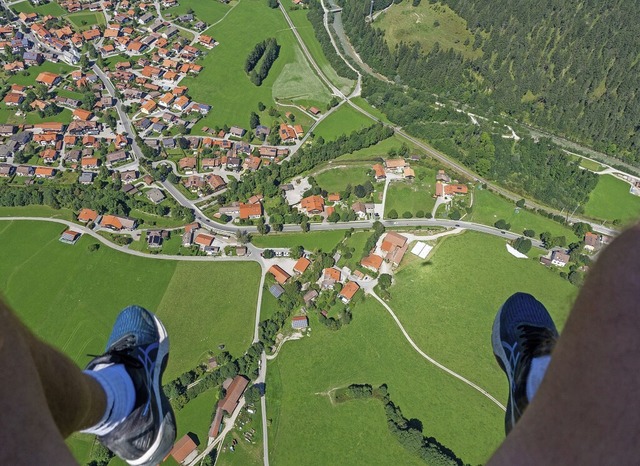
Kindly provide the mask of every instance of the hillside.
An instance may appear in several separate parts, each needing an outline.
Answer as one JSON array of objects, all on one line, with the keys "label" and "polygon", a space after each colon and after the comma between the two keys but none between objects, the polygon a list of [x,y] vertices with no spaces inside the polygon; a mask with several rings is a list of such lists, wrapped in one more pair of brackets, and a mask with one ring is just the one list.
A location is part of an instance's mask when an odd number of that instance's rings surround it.
[{"label": "hillside", "polygon": [[[382,14],[372,25],[364,20],[369,8],[356,0],[343,0],[343,20],[352,42],[364,60],[380,72],[415,88],[449,95],[486,112],[506,112],[518,119],[582,142],[638,165],[640,161],[640,135],[637,131],[640,103],[637,98],[640,85],[638,76],[640,33],[635,4],[617,0],[604,3],[593,0],[566,2],[555,0],[506,0],[499,4],[486,0],[444,0],[435,8],[417,0],[398,1],[386,14],[394,16],[392,22]],[[393,32],[417,30],[415,23],[427,9],[444,11],[445,5],[451,8],[468,27],[465,35],[474,37],[464,48],[483,52],[477,58],[460,47],[449,47],[451,27],[436,19],[430,23],[430,36],[440,31],[442,39],[425,48],[425,41],[398,44]],[[375,0],[375,10],[381,10],[390,4],[391,0]],[[404,15],[392,13],[394,9],[406,11]],[[409,33],[403,40],[413,41]]]}]

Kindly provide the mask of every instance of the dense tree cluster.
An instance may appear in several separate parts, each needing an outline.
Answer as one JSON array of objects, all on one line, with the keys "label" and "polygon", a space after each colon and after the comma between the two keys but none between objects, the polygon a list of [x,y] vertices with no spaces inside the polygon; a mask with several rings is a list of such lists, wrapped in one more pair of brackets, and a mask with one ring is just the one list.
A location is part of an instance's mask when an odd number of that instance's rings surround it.
[{"label": "dense tree cluster", "polygon": [[[245,62],[245,72],[249,75],[250,79],[255,85],[260,86],[268,74],[273,64],[279,55],[280,47],[275,38],[270,38],[258,43],[249,54]],[[260,62],[260,68],[256,67]]]},{"label": "dense tree cluster", "polygon": [[[369,2],[344,0],[342,18],[352,43],[363,59],[377,71],[410,87],[449,96],[480,109],[494,113],[505,112],[516,118],[570,138],[584,142],[636,165],[640,164],[640,133],[637,128],[640,112],[637,51],[640,45],[640,27],[633,2],[614,0],[605,4],[596,0],[586,0],[578,9],[572,2],[507,0],[497,10],[492,2],[471,0],[443,0],[465,20],[475,39],[469,48],[480,52],[476,58],[467,58],[452,49],[442,49],[438,43],[429,51],[424,51],[419,43],[401,43],[392,50],[387,44],[383,31],[374,24],[363,21],[369,11]],[[391,4],[391,0],[375,0],[374,9],[379,10]]]}]

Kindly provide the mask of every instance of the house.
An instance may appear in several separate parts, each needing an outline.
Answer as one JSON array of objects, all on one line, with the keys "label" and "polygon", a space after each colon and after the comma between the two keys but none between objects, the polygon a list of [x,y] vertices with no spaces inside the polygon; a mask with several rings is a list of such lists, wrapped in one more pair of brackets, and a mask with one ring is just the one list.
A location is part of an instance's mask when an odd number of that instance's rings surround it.
[{"label": "house", "polygon": [[239,157],[228,157],[227,160],[226,165],[227,169],[233,170],[237,170],[240,169],[242,161]]},{"label": "house", "polygon": [[363,219],[366,218],[366,207],[364,203],[359,201],[358,202],[354,202],[351,207],[352,211],[357,214],[359,219]]},{"label": "house", "polygon": [[551,264],[560,267],[564,267],[570,260],[570,256],[563,251],[557,250],[556,250],[552,252],[551,257]]},{"label": "house", "polygon": [[179,168],[185,171],[185,173],[191,173],[197,166],[197,158],[193,157],[185,157],[181,159],[180,159],[178,163]]},{"label": "house", "polygon": [[260,218],[262,214],[262,207],[261,203],[252,204],[244,203],[240,203],[239,210],[239,215],[240,219],[253,219]]},{"label": "house", "polygon": [[378,272],[383,261],[383,258],[380,256],[375,254],[371,254],[366,257],[362,259],[360,263],[362,266],[375,272]]},{"label": "house", "polygon": [[438,181],[436,182],[435,191],[435,196],[438,197],[443,197],[445,193],[445,186],[442,182]]},{"label": "house", "polygon": [[284,294],[285,290],[279,285],[277,284],[273,284],[269,289],[270,293],[277,299]]},{"label": "house", "polygon": [[274,265],[270,267],[268,271],[273,275],[277,282],[281,285],[285,284],[291,277],[290,275],[279,266],[278,265]]},{"label": "house", "polygon": [[294,272],[301,274],[305,272],[311,263],[311,261],[305,257],[301,257],[296,263],[293,268]]},{"label": "house", "polygon": [[14,125],[8,124],[0,124],[0,136],[6,137],[8,136],[12,136],[15,132],[16,128]]},{"label": "house", "polygon": [[72,245],[76,243],[81,236],[81,234],[82,233],[71,230],[65,230],[61,235],[59,239],[59,241],[67,244],[71,244]]},{"label": "house", "polygon": [[6,161],[7,158],[12,156],[13,152],[13,151],[9,145],[0,145],[0,161]]},{"label": "house", "polygon": [[211,246],[215,238],[214,236],[206,234],[200,233],[195,238],[193,242],[199,246],[200,250],[204,250],[205,247],[207,247]]},{"label": "house", "polygon": [[156,110],[157,106],[156,102],[152,100],[147,100],[149,101],[144,102],[142,106],[141,107],[141,111],[146,114],[149,114]]},{"label": "house", "polygon": [[169,237],[169,232],[161,230],[151,230],[147,232],[146,239],[149,248],[153,248],[154,249],[159,248],[162,246],[164,239]]},{"label": "house", "polygon": [[41,72],[36,78],[36,82],[43,84],[50,88],[56,85],[61,81],[61,77],[55,73],[47,72]]},{"label": "house", "polygon": [[221,410],[226,411],[230,415],[234,412],[243,393],[250,381],[243,376],[237,375],[233,380],[227,389],[225,398],[220,402],[219,407]]},{"label": "house", "polygon": [[317,195],[313,195],[302,199],[300,205],[303,210],[308,214],[321,214],[324,210],[324,200],[321,196]]},{"label": "house", "polygon": [[94,173],[90,172],[82,172],[78,179],[79,184],[88,185],[92,183],[93,183]]},{"label": "house", "polygon": [[58,154],[56,150],[52,149],[46,149],[40,153],[40,157],[42,158],[44,163],[50,164],[54,162],[57,158]]},{"label": "house", "polygon": [[388,159],[384,161],[385,167],[388,170],[398,171],[402,171],[405,168],[406,164],[405,160],[402,158],[398,159]]},{"label": "house", "polygon": [[436,181],[440,181],[445,183],[449,183],[451,180],[449,176],[447,175],[443,169],[439,169],[437,174],[436,177]]},{"label": "house", "polygon": [[113,164],[127,160],[129,158],[127,153],[123,150],[120,150],[106,155],[106,165],[110,168]]},{"label": "house", "polygon": [[18,106],[24,101],[25,97],[24,95],[14,92],[8,92],[3,101],[7,106]]},{"label": "house", "polygon": [[467,194],[468,192],[468,188],[466,185],[462,184],[454,184],[452,185],[447,185],[444,187],[444,191],[445,195],[458,194]]},{"label": "house", "polygon": [[117,231],[122,230],[134,230],[137,225],[137,221],[134,219],[112,215],[104,215],[100,222],[100,227],[115,230]]},{"label": "house", "polygon": [[226,183],[222,177],[218,175],[209,175],[205,177],[207,183],[211,188],[214,192],[218,191],[226,187]]},{"label": "house", "polygon": [[262,161],[260,157],[251,156],[246,159],[245,158],[244,168],[245,168],[250,171],[254,171],[258,170],[260,166]]},{"label": "house", "polygon": [[323,271],[323,275],[322,288],[325,289],[333,288],[336,282],[340,282],[341,278],[341,273],[339,269],[333,268],[325,268]]},{"label": "house", "polygon": [[309,305],[309,303],[319,296],[317,291],[312,289],[307,292],[303,297],[303,301],[305,302],[305,305]]},{"label": "house", "polygon": [[344,304],[348,304],[356,293],[360,288],[358,284],[355,282],[347,282],[337,296],[343,301]]},{"label": "house", "polygon": [[116,147],[121,148],[125,148],[128,142],[128,141],[126,136],[119,134],[117,134],[114,143]]},{"label": "house", "polygon": [[78,214],[77,219],[77,220],[83,223],[88,223],[86,222],[94,221],[98,218],[99,214],[95,210],[84,208],[83,209],[82,208]]},{"label": "house", "polygon": [[405,179],[413,180],[415,177],[415,173],[413,169],[405,166],[403,175]]},{"label": "house", "polygon": [[292,328],[295,329],[300,330],[308,327],[309,324],[307,316],[294,316],[292,319]]},{"label": "house", "polygon": [[387,232],[384,238],[381,246],[381,250],[386,253],[385,259],[396,266],[399,265],[408,247],[408,242],[406,237],[394,232]]},{"label": "house", "polygon": [[319,114],[320,112],[320,110],[318,108],[314,107],[310,107],[309,110],[310,113],[315,116]]},{"label": "house", "polygon": [[180,464],[189,464],[198,456],[197,445],[187,433],[181,439],[176,442],[169,455],[173,457],[176,462]]},{"label": "house", "polygon": [[229,131],[230,135],[236,137],[240,138],[243,137],[246,132],[247,131],[243,128],[235,126],[232,126]]},{"label": "house", "polygon": [[204,186],[204,183],[203,178],[197,175],[192,175],[185,178],[182,178],[182,182],[186,188],[187,188],[193,191],[196,191]]},{"label": "house", "polygon": [[16,175],[19,176],[30,176],[34,175],[35,170],[33,167],[25,165],[21,165],[16,168]]},{"label": "house", "polygon": [[341,200],[341,196],[340,193],[332,193],[328,195],[328,201],[331,202],[337,202]]},{"label": "house", "polygon": [[7,164],[0,164],[0,177],[8,177],[12,176],[15,172],[15,168],[11,165]]},{"label": "house", "polygon": [[600,236],[596,234],[588,231],[585,235],[584,240],[585,246],[584,244],[584,249],[592,252],[600,248],[602,244],[600,240]]},{"label": "house", "polygon": [[53,178],[55,175],[56,171],[54,168],[46,167],[36,167],[35,172],[36,179],[37,178]]},{"label": "house", "polygon": [[261,202],[265,199],[264,198],[262,194],[257,194],[250,197],[247,202],[250,204],[256,204]]},{"label": "house", "polygon": [[165,199],[165,196],[161,190],[157,188],[153,188],[150,190],[146,192],[147,196],[152,203],[157,204],[161,202]]}]

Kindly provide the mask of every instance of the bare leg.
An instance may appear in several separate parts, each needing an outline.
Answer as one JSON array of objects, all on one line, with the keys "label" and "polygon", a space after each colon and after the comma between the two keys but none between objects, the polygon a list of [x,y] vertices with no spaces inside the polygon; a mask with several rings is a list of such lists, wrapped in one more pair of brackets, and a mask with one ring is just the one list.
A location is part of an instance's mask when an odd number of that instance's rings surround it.
[{"label": "bare leg", "polygon": [[25,465],[41,464],[64,465],[73,464],[74,460],[63,440],[73,432],[97,424],[104,414],[106,403],[105,393],[94,379],[86,375],[68,358],[57,350],[35,337],[12,313],[4,303],[0,300],[0,414],[0,464]]},{"label": "bare leg", "polygon": [[636,464],[640,453],[640,325],[638,292],[640,287],[640,226],[635,226],[621,235],[603,252],[582,288],[553,354],[552,360],[538,391],[520,420],[490,461],[492,465],[580,464],[585,465],[620,464]]}]

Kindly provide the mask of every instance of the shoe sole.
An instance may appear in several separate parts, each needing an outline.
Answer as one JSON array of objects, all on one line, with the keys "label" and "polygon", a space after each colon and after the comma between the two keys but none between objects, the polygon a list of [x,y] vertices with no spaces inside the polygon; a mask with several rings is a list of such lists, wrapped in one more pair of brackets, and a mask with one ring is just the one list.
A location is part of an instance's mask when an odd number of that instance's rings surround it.
[{"label": "shoe sole", "polygon": [[492,332],[492,346],[494,355],[500,366],[507,376],[509,384],[509,396],[506,409],[505,424],[505,430],[507,434],[515,424],[515,420],[512,407],[511,387],[513,382],[511,379],[512,369],[511,365],[507,357],[502,344],[500,322],[503,308],[501,306],[493,323]]},{"label": "shoe sole", "polygon": [[152,314],[159,337],[159,345],[158,352],[154,369],[153,384],[159,418],[162,419],[155,441],[143,456],[135,460],[127,461],[131,466],[154,466],[160,463],[168,454],[173,446],[173,441],[169,443],[166,447],[161,450],[160,449],[164,436],[165,425],[169,422],[167,414],[171,414],[163,410],[162,399],[163,394],[160,381],[165,368],[169,351],[169,338],[166,330],[164,326],[156,316]]}]

